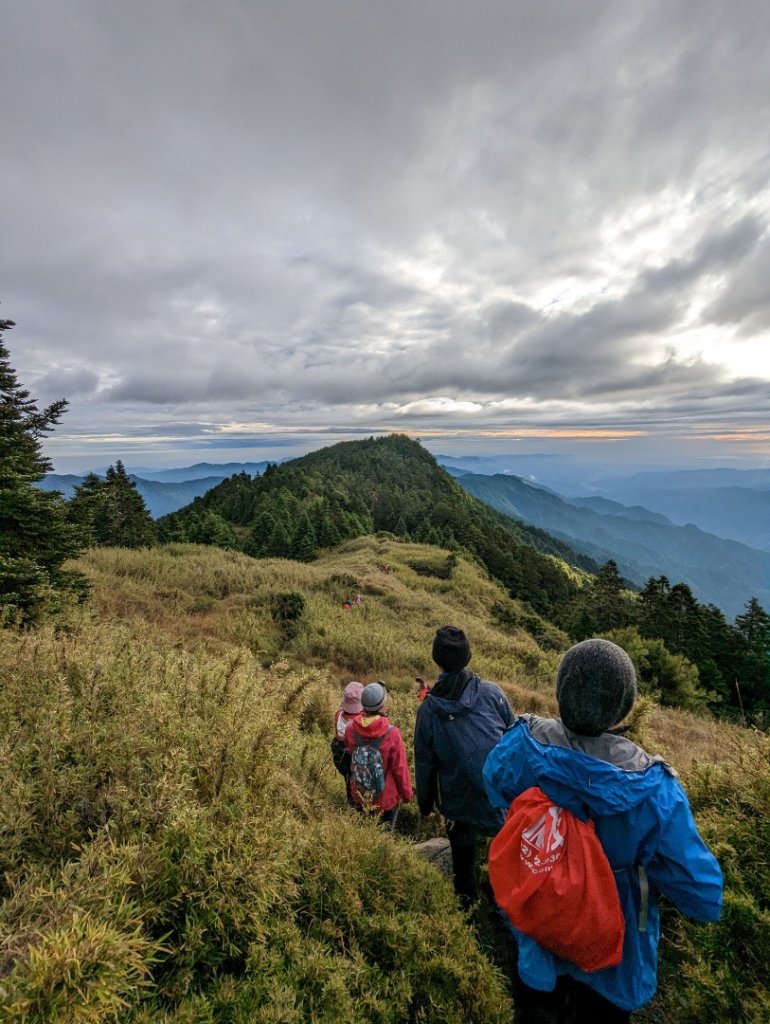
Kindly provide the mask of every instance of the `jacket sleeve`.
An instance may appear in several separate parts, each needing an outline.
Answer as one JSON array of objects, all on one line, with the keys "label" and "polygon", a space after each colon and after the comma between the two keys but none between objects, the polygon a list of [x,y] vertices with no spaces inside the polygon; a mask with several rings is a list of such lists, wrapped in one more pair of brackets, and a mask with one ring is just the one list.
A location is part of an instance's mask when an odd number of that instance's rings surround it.
[{"label": "jacket sleeve", "polygon": [[718,920],[721,913],[723,886],[722,872],[716,859],[706,846],[698,832],[686,795],[679,783],[675,781],[672,806],[661,826],[656,852],[645,867],[649,878],[665,896],[686,916],[699,921]]},{"label": "jacket sleeve", "polygon": [[343,738],[345,748],[348,753],[352,753],[352,751],[355,746],[355,739],[357,732],[353,727],[352,721],[346,729]]},{"label": "jacket sleeve", "polygon": [[506,728],[509,728],[515,722],[515,717],[509,701],[504,692],[500,688],[500,697],[499,710],[500,716]]},{"label": "jacket sleeve", "polygon": [[398,728],[393,727],[393,743],[390,758],[390,767],[400,799],[404,802],[411,802],[413,795],[412,784],[403,739]]},{"label": "jacket sleeve", "polygon": [[417,796],[419,810],[422,815],[430,814],[437,800],[437,786],[438,764],[433,747],[427,702],[418,709],[416,720],[414,742],[415,765]]},{"label": "jacket sleeve", "polygon": [[482,774],[485,790],[490,803],[493,807],[507,810],[512,800],[522,792],[518,760],[511,755],[512,738],[515,731],[508,730],[488,754],[484,764]]}]

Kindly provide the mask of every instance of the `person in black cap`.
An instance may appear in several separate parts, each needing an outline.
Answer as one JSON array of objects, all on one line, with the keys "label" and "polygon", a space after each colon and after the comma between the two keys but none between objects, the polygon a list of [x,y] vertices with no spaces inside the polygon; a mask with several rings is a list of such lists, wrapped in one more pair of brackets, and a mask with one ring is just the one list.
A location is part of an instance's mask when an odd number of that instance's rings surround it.
[{"label": "person in black cap", "polygon": [[550,1024],[567,1020],[628,1024],[630,1013],[650,1000],[656,991],[660,893],[664,895],[683,913],[697,921],[717,921],[722,907],[722,877],[719,865],[700,837],[683,789],[674,771],[660,756],[651,756],[625,736],[622,723],[633,707],[637,691],[634,665],[626,652],[609,640],[593,638],[574,645],[563,656],[555,679],[560,718],[552,720],[523,714],[490,753],[482,771],[490,802],[502,810],[532,787],[539,787],[550,801],[584,820],[590,818],[612,869],[625,922],[622,963],[589,973],[540,947],[535,939],[511,928],[517,942],[517,973],[514,990],[516,1020],[522,1024]]},{"label": "person in black cap", "polygon": [[504,813],[490,804],[483,787],[482,770],[486,756],[513,721],[514,716],[507,698],[498,685],[481,679],[466,667],[471,657],[470,643],[462,629],[447,625],[437,630],[434,637],[432,655],[441,672],[427,699],[421,703],[417,713],[414,741],[417,796],[420,813],[427,817],[436,805],[445,818],[452,857],[454,887],[466,910],[479,897],[476,858],[480,835],[494,836],[504,822]]}]

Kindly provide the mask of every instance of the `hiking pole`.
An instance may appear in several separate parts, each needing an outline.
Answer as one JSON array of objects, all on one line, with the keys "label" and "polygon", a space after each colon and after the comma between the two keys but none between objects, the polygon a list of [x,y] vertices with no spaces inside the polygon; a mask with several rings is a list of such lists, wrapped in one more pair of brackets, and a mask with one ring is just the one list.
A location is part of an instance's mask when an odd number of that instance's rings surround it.
[{"label": "hiking pole", "polygon": [[390,824],[390,829],[391,833],[394,833],[396,821],[401,804],[400,800],[396,806],[394,815],[392,820]]}]

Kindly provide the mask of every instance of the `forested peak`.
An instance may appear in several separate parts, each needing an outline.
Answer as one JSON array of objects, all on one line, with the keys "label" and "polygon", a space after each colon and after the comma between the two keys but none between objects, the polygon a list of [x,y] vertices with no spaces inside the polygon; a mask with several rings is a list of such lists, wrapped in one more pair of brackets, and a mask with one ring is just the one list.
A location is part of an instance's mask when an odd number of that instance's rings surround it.
[{"label": "forested peak", "polygon": [[285,463],[269,467],[262,476],[253,479],[237,476],[223,482],[187,507],[158,521],[162,539],[188,541],[210,533],[204,519],[212,512],[219,518],[217,526],[231,526],[243,551],[254,556],[280,556],[306,560],[344,540],[372,533],[387,532],[399,538],[472,552],[515,595],[531,603],[540,614],[549,616],[577,587],[566,561],[590,570],[596,568],[588,559],[580,559],[568,546],[543,532],[501,515],[468,494],[419,442],[401,434],[338,443]]},{"label": "forested peak", "polygon": [[404,434],[391,434],[382,436],[336,443],[292,460],[272,467],[267,475],[281,476],[285,475],[292,476],[296,473],[321,469],[360,473],[379,472],[389,467],[394,473],[434,472],[441,478],[448,475],[421,443]]}]

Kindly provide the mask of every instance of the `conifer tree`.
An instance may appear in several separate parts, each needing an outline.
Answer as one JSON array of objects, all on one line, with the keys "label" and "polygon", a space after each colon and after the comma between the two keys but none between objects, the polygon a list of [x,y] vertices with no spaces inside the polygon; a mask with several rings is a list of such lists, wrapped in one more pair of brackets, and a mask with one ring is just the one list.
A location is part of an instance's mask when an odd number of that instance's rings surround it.
[{"label": "conifer tree", "polygon": [[65,503],[59,492],[45,492],[32,486],[51,469],[50,461],[42,455],[41,437],[57,424],[68,405],[63,398],[40,412],[28,391],[21,387],[10,364],[8,351],[3,341],[3,333],[15,326],[12,320],[0,320],[0,616],[2,621],[29,622],[39,617],[67,594],[83,597],[88,590],[83,574],[61,568],[64,562],[78,554],[82,546],[78,533],[68,520]]},{"label": "conifer tree", "polygon": [[77,489],[70,503],[70,516],[73,522],[77,523],[91,543],[98,546],[112,546],[134,548],[152,546],[157,540],[155,526],[142,498],[135,485],[128,477],[122,462],[118,460],[115,465],[109,467],[103,480],[91,473]]},{"label": "conifer tree", "polygon": [[228,548],[236,548],[236,540],[234,531],[227,521],[219,514],[211,510],[205,510],[198,520],[194,531],[190,531],[189,539],[191,542]]},{"label": "conifer tree", "polygon": [[594,584],[594,602],[593,613],[597,621],[599,629],[604,631],[623,627],[629,624],[629,613],[628,602],[625,596],[626,588],[615,561],[610,559],[602,566]]},{"label": "conifer tree", "polygon": [[301,561],[310,561],[315,557],[318,545],[315,531],[307,511],[303,509],[297,519],[292,545],[292,557]]},{"label": "conifer tree", "polygon": [[756,598],[752,597],[746,604],[744,613],[736,617],[735,628],[741,642],[742,649],[736,661],[736,678],[740,678],[740,684],[743,690],[742,702],[767,713],[770,709],[770,616],[762,607]]},{"label": "conifer tree", "polygon": [[744,613],[736,617],[735,622],[738,632],[743,636],[751,650],[759,656],[767,657],[770,653],[770,616],[762,607],[756,598],[752,597],[746,604]]}]

